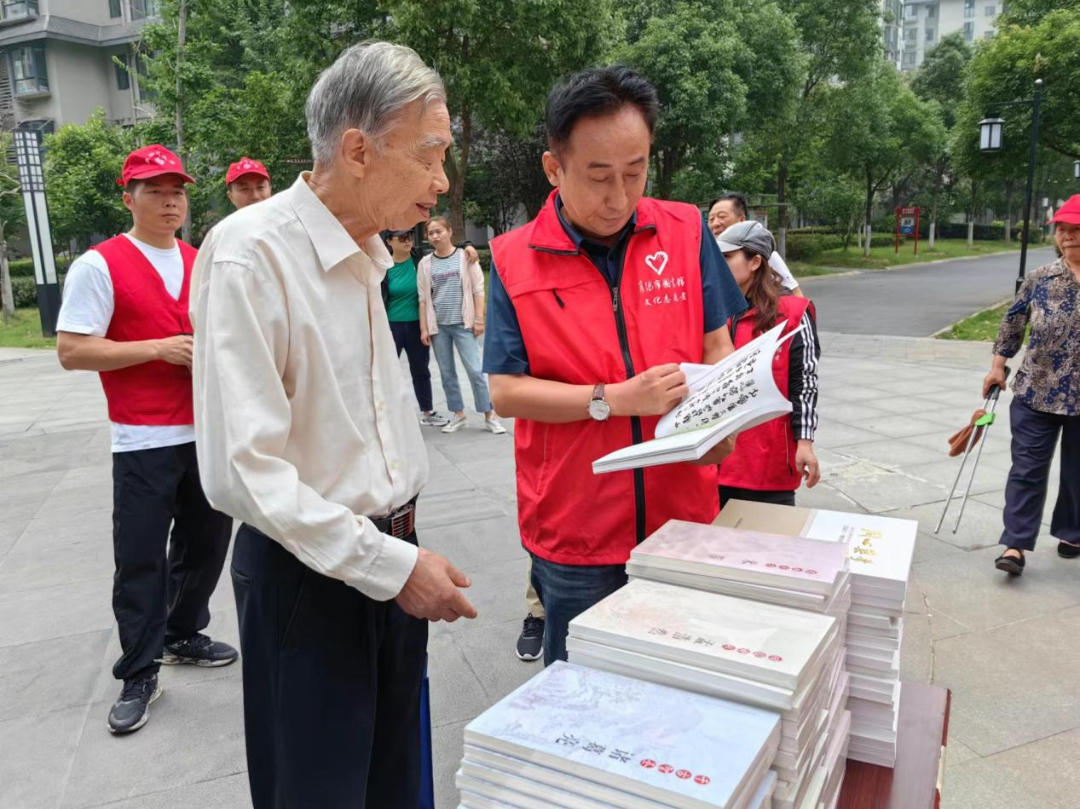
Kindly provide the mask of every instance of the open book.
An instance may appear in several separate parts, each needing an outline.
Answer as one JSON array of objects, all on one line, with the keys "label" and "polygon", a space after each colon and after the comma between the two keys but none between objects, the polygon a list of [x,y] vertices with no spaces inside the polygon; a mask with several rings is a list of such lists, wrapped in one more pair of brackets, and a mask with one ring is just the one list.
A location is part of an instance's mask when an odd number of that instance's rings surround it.
[{"label": "open book", "polygon": [[593,462],[594,474],[665,464],[698,460],[724,438],[792,411],[791,403],[780,392],[773,377],[772,363],[776,350],[796,333],[797,329],[780,339],[785,324],[780,324],[712,366],[681,364],[686,375],[691,394],[658,422],[654,439],[618,450]]}]

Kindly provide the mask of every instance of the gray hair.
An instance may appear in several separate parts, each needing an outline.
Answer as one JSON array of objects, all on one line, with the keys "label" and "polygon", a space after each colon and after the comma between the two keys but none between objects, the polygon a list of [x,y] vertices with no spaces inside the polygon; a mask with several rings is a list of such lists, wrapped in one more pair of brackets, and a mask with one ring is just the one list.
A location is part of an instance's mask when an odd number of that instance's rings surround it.
[{"label": "gray hair", "polygon": [[328,68],[322,72],[309,94],[306,106],[307,128],[315,162],[332,163],[342,135],[346,130],[356,128],[377,142],[382,140],[401,111],[414,101],[421,100],[425,105],[432,101],[446,101],[446,92],[442,80],[411,48],[381,41],[367,41],[350,47]]}]

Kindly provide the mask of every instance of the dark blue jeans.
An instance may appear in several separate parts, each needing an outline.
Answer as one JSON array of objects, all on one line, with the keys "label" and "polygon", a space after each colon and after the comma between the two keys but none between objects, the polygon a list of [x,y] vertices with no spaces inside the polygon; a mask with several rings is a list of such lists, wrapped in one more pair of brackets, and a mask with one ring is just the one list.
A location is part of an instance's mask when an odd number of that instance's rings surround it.
[{"label": "dark blue jeans", "polygon": [[426,413],[433,409],[433,399],[430,368],[430,349],[421,340],[419,321],[391,321],[390,325],[398,356],[404,350],[407,354],[414,391],[420,410]]},{"label": "dark blue jeans", "polygon": [[1015,397],[1010,408],[1012,465],[1008,477],[1005,496],[1006,502],[1003,516],[1004,530],[999,544],[1028,551],[1034,549],[1041,524],[1051,465],[1060,435],[1061,451],[1059,492],[1051,520],[1051,535],[1059,539],[1074,543],[1080,542],[1080,416],[1066,416],[1036,411]]},{"label": "dark blue jeans", "polygon": [[532,554],[532,567],[531,582],[545,610],[544,662],[546,667],[557,660],[567,661],[566,638],[570,621],[626,584],[627,578],[624,565],[580,566],[563,565],[547,561]]}]

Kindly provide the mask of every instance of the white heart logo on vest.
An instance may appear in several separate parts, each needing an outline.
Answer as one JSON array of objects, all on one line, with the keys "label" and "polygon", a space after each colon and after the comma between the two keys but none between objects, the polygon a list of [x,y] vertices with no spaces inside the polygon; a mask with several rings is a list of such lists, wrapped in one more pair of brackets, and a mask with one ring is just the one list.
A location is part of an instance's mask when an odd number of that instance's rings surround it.
[{"label": "white heart logo on vest", "polygon": [[652,255],[647,256],[645,260],[647,266],[655,272],[658,276],[662,275],[668,262],[668,254],[662,250]]}]

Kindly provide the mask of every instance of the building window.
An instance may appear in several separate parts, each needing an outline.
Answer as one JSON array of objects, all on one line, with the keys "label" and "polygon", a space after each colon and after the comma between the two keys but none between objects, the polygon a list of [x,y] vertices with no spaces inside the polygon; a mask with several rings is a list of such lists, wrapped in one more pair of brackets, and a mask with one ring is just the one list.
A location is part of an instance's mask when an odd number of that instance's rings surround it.
[{"label": "building window", "polygon": [[109,16],[114,19],[122,17],[122,9],[121,0],[109,0]]},{"label": "building window", "polygon": [[965,22],[963,30],[965,40],[969,42],[973,41],[974,37],[974,22]]},{"label": "building window", "polygon": [[996,14],[996,6],[992,5],[985,6],[985,17],[994,17]]},{"label": "building window", "polygon": [[914,68],[916,63],[916,53],[913,51],[904,51],[902,59],[902,67],[906,69]]},{"label": "building window", "polygon": [[3,0],[0,3],[0,20],[10,20],[35,16],[38,14],[38,4],[37,0]]},{"label": "building window", "polygon": [[161,0],[130,0],[131,4],[131,16],[133,20],[156,18],[161,16]]},{"label": "building window", "polygon": [[934,41],[935,31],[931,28],[927,28],[925,31],[925,40],[926,44],[932,44]]},{"label": "building window", "polygon": [[934,18],[936,15],[937,6],[931,5],[926,7],[926,16],[929,20],[929,18]]},{"label": "building window", "polygon": [[915,19],[917,15],[917,6],[913,5],[904,5],[904,15],[905,19]]},{"label": "building window", "polygon": [[123,91],[129,90],[131,85],[130,81],[131,77],[128,69],[130,62],[127,54],[123,54],[114,58],[119,59],[120,63],[113,62],[116,72],[118,89]]},{"label": "building window", "polygon": [[18,47],[10,50],[11,68],[13,84],[13,91],[15,95],[25,95],[48,92],[49,88],[44,48],[40,47]]},{"label": "building window", "polygon": [[970,18],[974,17],[975,13],[975,0],[965,0],[964,9],[964,18]]},{"label": "building window", "polygon": [[995,32],[991,30],[987,30],[989,31],[984,32],[983,37],[985,40],[989,40],[993,38]]},{"label": "building window", "polygon": [[905,29],[905,42],[913,43],[917,41],[917,28],[913,27]]}]

